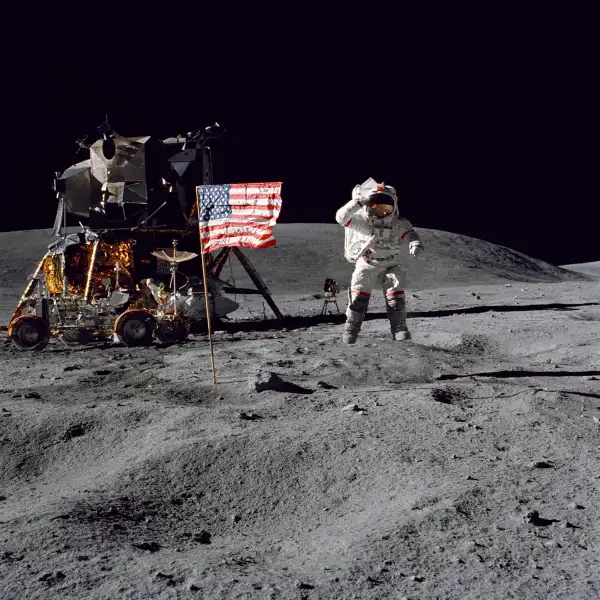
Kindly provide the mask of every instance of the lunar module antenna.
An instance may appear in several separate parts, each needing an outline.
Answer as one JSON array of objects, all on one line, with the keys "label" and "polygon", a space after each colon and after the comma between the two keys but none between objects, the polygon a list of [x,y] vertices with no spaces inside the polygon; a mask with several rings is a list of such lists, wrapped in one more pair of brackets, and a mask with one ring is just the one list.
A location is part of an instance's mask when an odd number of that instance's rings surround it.
[{"label": "lunar module antenna", "polygon": [[90,145],[87,141],[88,137],[87,135],[82,138],[77,138],[76,143],[77,148],[76,153],[78,153],[82,151],[83,150],[88,150],[90,149]]},{"label": "lunar module antenna", "polygon": [[162,250],[151,252],[158,259],[169,263],[170,267],[173,302],[174,317],[177,317],[177,301],[176,294],[177,290],[176,279],[176,274],[178,270],[178,264],[193,259],[199,255],[195,253],[186,251],[179,251],[176,249],[178,242],[177,240],[172,240],[173,250]]},{"label": "lunar module antenna", "polygon": [[115,156],[116,152],[116,146],[114,140],[114,131],[112,127],[108,121],[108,115],[105,115],[105,121],[97,128],[103,138],[102,147],[102,152],[107,160],[111,160]]},{"label": "lunar module antenna", "polygon": [[144,225],[160,210],[168,203],[165,200],[154,212],[139,224],[138,225],[131,228],[131,231],[137,230],[138,228],[143,226]]}]

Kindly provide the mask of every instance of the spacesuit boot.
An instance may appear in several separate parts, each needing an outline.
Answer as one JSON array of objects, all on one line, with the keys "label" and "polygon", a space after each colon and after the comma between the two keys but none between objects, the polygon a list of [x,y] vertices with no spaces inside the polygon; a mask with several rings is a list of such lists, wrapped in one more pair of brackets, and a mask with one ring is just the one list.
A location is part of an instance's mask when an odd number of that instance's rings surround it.
[{"label": "spacesuit boot", "polygon": [[349,309],[347,312],[347,318],[344,329],[342,341],[347,344],[352,344],[356,343],[362,324],[364,317],[364,313]]},{"label": "spacesuit boot", "polygon": [[369,296],[357,295],[350,303],[346,312],[347,319],[344,328],[342,339],[343,342],[347,344],[352,344],[356,343],[363,321],[367,311],[370,297]]},{"label": "spacesuit boot", "polygon": [[393,339],[397,341],[404,340],[410,340],[412,337],[406,323],[406,318],[407,314],[406,305],[404,294],[399,294],[389,298],[386,297],[386,305],[387,315],[390,322],[390,326]]}]

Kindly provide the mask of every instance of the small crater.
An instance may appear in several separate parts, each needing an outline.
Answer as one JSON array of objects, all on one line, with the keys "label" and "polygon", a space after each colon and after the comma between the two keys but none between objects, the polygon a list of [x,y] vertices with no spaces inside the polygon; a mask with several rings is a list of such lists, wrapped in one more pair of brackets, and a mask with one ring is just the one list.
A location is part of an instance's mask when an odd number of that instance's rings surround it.
[{"label": "small crater", "polygon": [[84,436],[88,428],[85,424],[79,423],[71,426],[69,428],[63,435],[63,440],[68,441],[74,438]]}]

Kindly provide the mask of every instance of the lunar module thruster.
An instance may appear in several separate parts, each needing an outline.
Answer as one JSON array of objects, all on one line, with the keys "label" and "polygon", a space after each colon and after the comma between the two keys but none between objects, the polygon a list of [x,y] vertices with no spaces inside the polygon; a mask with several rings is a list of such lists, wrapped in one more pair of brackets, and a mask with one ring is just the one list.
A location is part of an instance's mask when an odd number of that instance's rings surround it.
[{"label": "lunar module thruster", "polygon": [[[117,340],[128,346],[149,345],[155,339],[166,342],[183,340],[196,329],[201,329],[210,310],[213,317],[221,318],[237,309],[239,305],[221,294],[224,283],[211,273],[212,257],[207,255],[207,304],[203,284],[198,223],[195,211],[195,185],[212,183],[211,150],[207,143],[223,134],[217,123],[198,132],[157,141],[149,136],[129,138],[118,135],[106,122],[98,128],[102,137],[91,145],[79,144],[89,151],[89,158],[56,175],[54,186],[58,200],[54,231],[55,238],[32,275],[8,325],[9,338],[21,350],[41,350],[54,335],[68,345],[86,344],[94,340]],[[81,228],[79,232],[67,234],[67,214],[76,216]]]}]

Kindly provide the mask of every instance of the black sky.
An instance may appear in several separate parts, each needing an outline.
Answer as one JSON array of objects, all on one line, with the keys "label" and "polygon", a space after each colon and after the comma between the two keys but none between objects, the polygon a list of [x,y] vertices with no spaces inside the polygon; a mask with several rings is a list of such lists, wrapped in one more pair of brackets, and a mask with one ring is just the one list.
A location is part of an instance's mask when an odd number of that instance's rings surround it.
[{"label": "black sky", "polygon": [[5,145],[2,230],[51,227],[56,204],[51,188],[53,173],[86,157],[76,154],[76,139],[95,134],[106,113],[113,127],[124,135],[172,136],[217,121],[229,130],[215,150],[215,182],[284,181],[281,222],[333,222],[335,210],[350,197],[351,187],[370,176],[397,186],[405,213],[417,226],[449,230],[490,240],[558,264],[600,260],[598,158],[598,48],[591,15],[566,5],[554,13],[542,3],[514,2],[479,4],[428,3],[419,9],[400,4],[391,12],[353,12],[291,5],[277,13],[240,12],[228,4],[224,10],[196,14],[178,7],[151,14],[147,4],[94,17],[92,4],[70,15],[54,6],[40,9],[22,3],[6,9],[2,23],[5,103],[3,124]]}]

